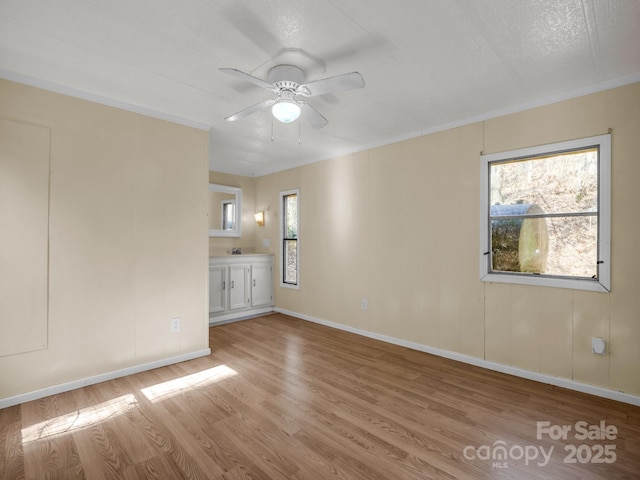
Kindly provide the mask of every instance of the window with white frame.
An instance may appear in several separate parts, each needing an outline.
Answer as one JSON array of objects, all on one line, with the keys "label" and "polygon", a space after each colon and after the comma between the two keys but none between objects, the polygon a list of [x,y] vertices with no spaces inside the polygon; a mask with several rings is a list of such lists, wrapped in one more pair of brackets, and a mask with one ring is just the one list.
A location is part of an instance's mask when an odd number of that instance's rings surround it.
[{"label": "window with white frame", "polygon": [[493,154],[481,155],[481,221],[480,276],[483,281],[525,284],[609,292],[610,288],[610,209],[611,135],[604,135]]},{"label": "window with white frame", "polygon": [[281,279],[281,286],[292,288],[299,288],[299,189],[280,192],[280,210],[281,226],[280,226],[282,246]]}]

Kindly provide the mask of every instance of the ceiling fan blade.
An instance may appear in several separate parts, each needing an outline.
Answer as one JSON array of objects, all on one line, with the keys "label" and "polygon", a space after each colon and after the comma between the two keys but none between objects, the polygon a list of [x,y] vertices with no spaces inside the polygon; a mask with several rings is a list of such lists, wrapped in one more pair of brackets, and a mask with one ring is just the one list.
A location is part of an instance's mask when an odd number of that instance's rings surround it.
[{"label": "ceiling fan blade", "polygon": [[300,101],[297,103],[301,106],[303,119],[308,122],[312,128],[316,129],[320,129],[328,124],[328,120],[323,116],[312,106],[305,102]]},{"label": "ceiling fan blade", "polygon": [[274,99],[268,99],[254,105],[246,108],[240,111],[229,116],[225,117],[225,120],[231,122],[240,120],[252,114],[257,112],[262,109],[266,108],[273,105],[277,101]]},{"label": "ceiling fan blade", "polygon": [[354,89],[363,88],[365,84],[363,77],[359,72],[350,72],[352,73],[343,74],[310,82],[299,86],[296,92],[297,94],[305,96],[316,96],[339,92]]},{"label": "ceiling fan blade", "polygon": [[270,83],[246,73],[236,69],[230,68],[220,68],[219,70],[230,75],[235,77],[252,83],[256,85],[273,91],[277,91],[277,89]]}]

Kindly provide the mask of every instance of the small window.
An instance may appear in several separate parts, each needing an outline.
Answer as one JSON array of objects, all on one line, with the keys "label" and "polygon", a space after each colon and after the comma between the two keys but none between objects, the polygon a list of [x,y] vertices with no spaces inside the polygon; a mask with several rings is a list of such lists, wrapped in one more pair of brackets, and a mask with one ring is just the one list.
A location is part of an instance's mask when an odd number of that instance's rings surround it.
[{"label": "small window", "polygon": [[483,281],[539,285],[610,292],[610,134],[572,141],[481,156],[482,170],[480,274]]},{"label": "small window", "polygon": [[293,288],[298,288],[299,282],[299,190],[292,190],[291,191],[281,192],[281,217],[282,259],[282,267],[281,286]]},{"label": "small window", "polygon": [[233,230],[235,227],[235,200],[222,200],[222,230]]}]

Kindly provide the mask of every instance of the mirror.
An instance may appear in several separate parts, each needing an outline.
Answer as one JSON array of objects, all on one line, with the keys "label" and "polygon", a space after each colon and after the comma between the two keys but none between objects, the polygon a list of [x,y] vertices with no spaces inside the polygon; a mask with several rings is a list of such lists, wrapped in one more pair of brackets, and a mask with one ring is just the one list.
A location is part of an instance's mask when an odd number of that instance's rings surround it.
[{"label": "mirror", "polygon": [[240,237],[241,232],[242,194],[242,189],[237,187],[233,187],[215,184],[209,184],[208,191],[208,213],[209,237]]}]

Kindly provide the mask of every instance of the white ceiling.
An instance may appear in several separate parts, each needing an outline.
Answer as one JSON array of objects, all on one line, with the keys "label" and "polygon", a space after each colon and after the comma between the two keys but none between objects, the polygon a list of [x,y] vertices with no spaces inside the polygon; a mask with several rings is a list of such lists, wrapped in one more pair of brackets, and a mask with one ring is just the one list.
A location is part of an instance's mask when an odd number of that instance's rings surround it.
[{"label": "white ceiling", "polygon": [[[640,80],[640,0],[398,0],[0,0],[0,76],[211,130],[210,169],[250,176],[263,174],[464,123]],[[236,68],[261,78],[276,64],[293,64],[305,70],[308,81],[358,70],[365,78],[366,88],[308,99],[330,122],[323,130],[314,130],[299,121],[286,125],[273,121],[268,109],[236,123],[224,122],[224,117],[273,95],[268,91],[220,72],[219,67]]]}]

